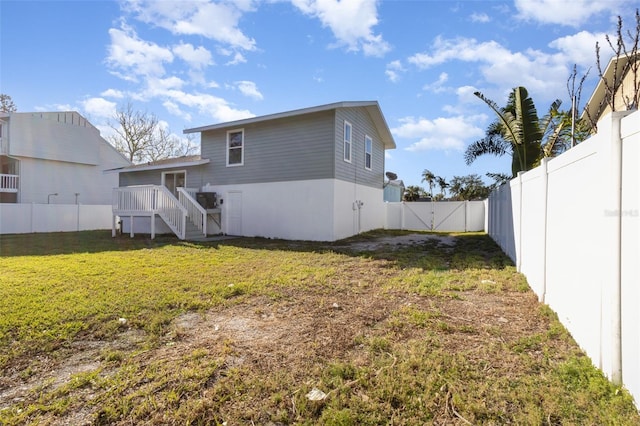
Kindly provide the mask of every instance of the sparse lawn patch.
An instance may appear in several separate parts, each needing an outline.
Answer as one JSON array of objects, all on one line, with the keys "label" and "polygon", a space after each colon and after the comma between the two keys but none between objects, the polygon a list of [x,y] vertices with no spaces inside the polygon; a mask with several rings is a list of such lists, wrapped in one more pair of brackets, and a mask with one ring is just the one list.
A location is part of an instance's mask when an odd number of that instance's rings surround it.
[{"label": "sparse lawn patch", "polygon": [[[245,239],[193,244],[169,238],[111,238],[108,232],[0,236],[0,423],[107,424],[320,424],[337,425],[388,424],[640,424],[640,418],[627,392],[612,385],[588,361],[550,310],[539,304],[509,260],[485,234],[414,234],[378,231],[331,244]],[[315,388],[326,396],[314,401],[307,396]],[[401,244],[391,237],[405,238]]]}]

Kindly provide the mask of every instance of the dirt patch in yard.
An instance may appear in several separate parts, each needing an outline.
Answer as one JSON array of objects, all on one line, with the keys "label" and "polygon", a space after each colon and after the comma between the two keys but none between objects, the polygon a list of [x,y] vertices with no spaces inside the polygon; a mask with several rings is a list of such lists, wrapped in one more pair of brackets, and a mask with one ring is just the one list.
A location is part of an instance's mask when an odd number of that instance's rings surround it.
[{"label": "dirt patch in yard", "polygon": [[[415,375],[421,374],[417,353],[441,352],[445,357],[434,362],[433,370],[442,369],[432,390],[426,384],[419,403],[433,425],[483,423],[483,413],[493,410],[463,403],[465,380],[513,385],[524,376],[533,374],[576,353],[575,343],[564,335],[548,341],[549,331],[555,319],[543,311],[533,293],[510,288],[493,289],[494,281],[477,276],[478,285],[434,297],[416,290],[395,288],[388,283],[397,274],[384,259],[373,259],[364,266],[347,265],[334,285],[280,288],[272,294],[243,298],[203,312],[186,312],[165,326],[164,334],[151,345],[142,331],[124,326],[115,341],[85,340],[74,342],[52,355],[18,362],[0,382],[0,411],[37,405],[43,392],[68,400],[68,406],[58,414],[55,409],[40,414],[37,420],[46,424],[198,424],[276,424],[311,423],[340,424],[349,411],[365,410],[374,400],[385,407],[383,423],[412,424],[413,419],[401,417],[409,408],[409,399],[397,403],[391,390],[412,376],[401,368],[414,362]],[[349,250],[356,257],[365,252],[379,253],[423,247],[422,256],[429,256],[429,250],[454,250],[456,237],[444,235],[409,234],[331,245],[330,250]],[[496,410],[505,413],[520,409],[504,400],[491,402],[491,396],[485,396],[484,404],[505,404]],[[67,388],[75,376],[93,373],[87,385]],[[326,395],[321,402],[310,402],[307,392],[316,387]],[[460,369],[471,378],[447,379],[450,370]],[[337,401],[351,409],[333,410],[328,401]],[[501,424],[499,417],[484,417],[485,422]],[[525,362],[519,355],[526,351]]]}]

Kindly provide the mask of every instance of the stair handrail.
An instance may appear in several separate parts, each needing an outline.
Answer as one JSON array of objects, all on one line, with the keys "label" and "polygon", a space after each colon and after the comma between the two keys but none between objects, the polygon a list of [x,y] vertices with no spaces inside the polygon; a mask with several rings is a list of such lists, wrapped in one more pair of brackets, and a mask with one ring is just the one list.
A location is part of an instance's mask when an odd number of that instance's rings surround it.
[{"label": "stair handrail", "polygon": [[178,199],[181,205],[185,207],[187,212],[187,216],[192,223],[196,226],[198,230],[202,232],[205,237],[207,236],[207,212],[197,201],[192,195],[197,191],[190,188],[186,188],[178,187]]},{"label": "stair handrail", "polygon": [[172,230],[181,240],[185,240],[186,236],[186,228],[187,210],[171,192],[164,186],[155,186],[155,191],[156,195],[155,199],[156,203],[155,210],[162,218]]}]

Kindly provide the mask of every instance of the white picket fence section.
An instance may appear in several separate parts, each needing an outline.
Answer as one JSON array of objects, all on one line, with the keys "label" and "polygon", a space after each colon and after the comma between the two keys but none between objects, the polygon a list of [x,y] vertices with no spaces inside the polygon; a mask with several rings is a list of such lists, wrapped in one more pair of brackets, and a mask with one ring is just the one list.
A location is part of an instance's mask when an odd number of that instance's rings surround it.
[{"label": "white picket fence section", "polygon": [[11,234],[57,232],[68,232],[107,229],[111,228],[112,205],[52,204],[28,204],[0,203],[0,234]]},{"label": "white picket fence section", "polygon": [[597,134],[556,158],[546,161],[536,169],[523,173],[491,194],[488,204],[488,233],[514,261],[540,300],[549,305],[594,363],[614,382],[624,384],[636,400],[640,401],[640,118],[640,112],[613,112],[599,122]]},{"label": "white picket fence section", "polygon": [[440,201],[438,202],[402,202],[386,203],[386,229],[412,230],[446,232],[460,232],[485,231],[485,201]]}]

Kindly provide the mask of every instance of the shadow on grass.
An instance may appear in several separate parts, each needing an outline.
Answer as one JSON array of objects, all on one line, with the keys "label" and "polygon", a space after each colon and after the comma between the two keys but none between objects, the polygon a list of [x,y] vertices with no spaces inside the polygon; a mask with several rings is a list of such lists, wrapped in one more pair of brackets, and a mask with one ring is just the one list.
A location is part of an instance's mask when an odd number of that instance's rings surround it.
[{"label": "shadow on grass", "polygon": [[[513,266],[513,262],[486,233],[433,233],[417,231],[376,230],[334,242],[322,242],[290,241],[261,238],[241,238],[218,242],[188,243],[204,248],[217,248],[223,246],[231,246],[257,250],[271,250],[313,252],[317,253],[332,252],[350,256],[389,261],[396,267],[405,268],[419,268],[425,270],[503,269],[508,266]],[[412,236],[418,236],[413,242],[394,242],[388,237]]]},{"label": "shadow on grass", "polygon": [[[350,256],[389,261],[395,266],[403,268],[419,268],[425,270],[500,269],[513,265],[511,261],[488,235],[481,233],[459,233],[453,234],[390,230],[376,230],[334,242],[293,241],[273,239],[244,237],[214,241],[181,241],[171,235],[160,235],[152,240],[149,235],[139,234],[132,238],[127,235],[117,235],[114,239],[109,231],[92,231],[57,233],[20,234],[4,235],[0,236],[0,257],[21,256],[38,256],[115,251],[128,251],[157,248],[169,245],[181,245],[201,249],[216,249],[227,246],[257,250],[292,251],[321,253],[332,252]],[[422,237],[410,242],[394,242],[393,238],[411,235]]]},{"label": "shadow on grass", "polygon": [[93,253],[111,251],[127,251],[158,247],[180,243],[175,237],[167,236],[159,236],[152,240],[148,235],[138,235],[133,238],[121,235],[111,238],[111,231],[100,231],[63,232],[57,233],[13,234],[5,235],[0,235],[0,257],[19,256],[39,256],[81,253]]}]

